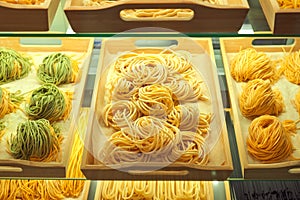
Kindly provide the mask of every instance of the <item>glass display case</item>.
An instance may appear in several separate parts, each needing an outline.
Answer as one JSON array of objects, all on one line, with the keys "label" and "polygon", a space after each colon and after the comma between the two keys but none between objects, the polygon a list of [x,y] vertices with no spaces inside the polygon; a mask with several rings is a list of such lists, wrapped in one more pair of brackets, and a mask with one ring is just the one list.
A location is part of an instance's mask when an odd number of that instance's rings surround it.
[{"label": "glass display case", "polygon": [[[273,58],[282,58],[289,52],[299,50],[300,35],[299,26],[293,26],[292,32],[284,32],[274,33],[269,21],[270,16],[266,17],[258,0],[243,2],[249,5],[246,17],[237,32],[219,31],[208,32],[205,28],[204,31],[177,32],[161,27],[134,29],[122,32],[92,32],[84,31],[80,33],[74,32],[64,11],[65,5],[71,3],[67,0],[63,0],[58,3],[55,15],[51,16],[51,23],[48,31],[0,31],[0,46],[14,47],[21,51],[26,51],[39,57],[36,62],[41,63],[42,57],[51,52],[58,51],[70,53],[79,64],[79,69],[84,69],[81,75],[82,80],[71,90],[75,92],[72,105],[76,107],[76,113],[72,113],[73,118],[67,130],[74,128],[74,132],[79,132],[82,142],[98,124],[91,126],[89,119],[100,120],[89,112],[94,109],[99,110],[95,104],[100,104],[95,99],[95,93],[101,91],[96,85],[104,79],[99,75],[105,72],[101,69],[113,61],[112,54],[119,55],[119,51],[128,51],[127,47],[133,45],[124,39],[133,38],[139,38],[145,41],[153,41],[146,44],[152,47],[157,45],[156,40],[166,41],[175,40],[179,41],[180,50],[195,50],[195,54],[201,54],[204,48],[209,55],[212,63],[212,78],[215,72],[217,93],[214,97],[223,105],[220,116],[224,118],[225,128],[225,142],[216,146],[225,146],[222,152],[222,158],[226,157],[219,166],[212,169],[202,169],[194,171],[188,168],[174,168],[161,170],[162,174],[150,174],[143,176],[143,173],[124,176],[128,171],[120,173],[110,170],[101,172],[105,178],[101,179],[97,168],[103,169],[97,165],[94,157],[89,157],[88,152],[84,151],[79,156],[82,162],[80,167],[88,177],[81,174],[74,177],[70,176],[70,168],[67,172],[67,167],[72,160],[73,145],[76,140],[75,136],[68,139],[66,146],[68,156],[57,165],[45,167],[37,174],[40,168],[29,161],[25,164],[19,163],[7,168],[11,163],[0,160],[0,180],[4,181],[20,179],[25,180],[50,180],[54,179],[75,181],[73,183],[80,185],[85,180],[85,185],[82,193],[78,199],[87,199],[91,200],[101,196],[101,191],[104,187],[105,179],[123,181],[133,180],[152,181],[158,180],[162,182],[167,180],[172,181],[176,180],[187,181],[209,181],[213,195],[212,199],[263,199],[267,196],[271,199],[300,199],[299,186],[300,174],[298,161],[289,161],[281,166],[274,164],[259,164],[251,169],[251,163],[244,164],[251,159],[244,148],[246,137],[240,137],[237,131],[246,132],[240,130],[240,124],[244,119],[240,118],[238,108],[233,108],[233,102],[237,104],[238,97],[234,95],[236,84],[231,78],[229,64],[233,58],[233,54],[237,54],[241,49],[254,48],[258,51],[265,51]],[[208,45],[200,45],[201,49],[196,49],[186,41],[208,40]],[[294,134],[293,144],[297,146],[299,142],[299,125]],[[109,42],[112,38],[117,40],[118,46],[111,47]],[[218,19],[213,18],[206,23],[217,23]],[[88,23],[88,21],[81,21],[75,26],[80,27],[80,23]],[[292,93],[287,93],[284,99],[295,92],[296,86]],[[187,171],[192,176],[181,176]],[[288,112],[291,106],[286,106],[284,112]],[[284,22],[297,24],[297,20]],[[90,168],[86,168],[86,163],[91,164]],[[189,5],[187,0],[181,5]],[[185,43],[181,44],[182,38],[186,39]],[[140,172],[138,168],[134,168],[135,172]],[[168,44],[166,52],[171,49]],[[39,16],[31,17],[32,21]],[[132,5],[140,5],[133,1]],[[284,86],[281,91],[288,90]],[[22,88],[22,83],[16,87]],[[27,92],[31,92],[30,85]],[[227,150],[230,156],[225,155]],[[32,84],[31,79],[27,84]],[[92,142],[98,139],[92,138]],[[298,157],[296,152],[293,156]],[[209,78],[209,74],[204,74]],[[292,116],[297,116],[295,112]],[[214,158],[218,156],[216,152]],[[163,175],[167,173],[169,177]],[[37,85],[40,83],[32,82]],[[220,93],[220,99],[217,98]],[[296,12],[300,12],[298,8]]]}]

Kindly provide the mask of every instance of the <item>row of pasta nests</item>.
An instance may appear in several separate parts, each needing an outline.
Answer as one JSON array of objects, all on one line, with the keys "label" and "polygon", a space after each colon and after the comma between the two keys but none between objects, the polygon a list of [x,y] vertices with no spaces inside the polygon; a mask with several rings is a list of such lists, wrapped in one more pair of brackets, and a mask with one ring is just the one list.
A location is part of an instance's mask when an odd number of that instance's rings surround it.
[{"label": "row of pasta nests", "polygon": [[[283,97],[281,93],[278,89],[273,89],[272,86],[283,74],[292,84],[300,85],[300,50],[288,53],[284,58],[279,61],[272,61],[264,52],[259,52],[252,48],[248,48],[241,51],[234,57],[231,63],[231,74],[234,80],[238,82],[246,82],[243,86],[243,90],[239,96],[239,105],[242,115],[252,121],[248,128],[247,147],[249,154],[254,158],[264,163],[271,163],[296,159],[291,155],[295,150],[293,146],[291,136],[294,136],[300,128],[296,126],[300,121],[286,120],[281,122],[277,117],[280,113],[284,112],[285,108]],[[296,94],[293,101],[294,106],[300,116],[300,89]],[[278,70],[276,66],[279,63],[281,67]]]}]

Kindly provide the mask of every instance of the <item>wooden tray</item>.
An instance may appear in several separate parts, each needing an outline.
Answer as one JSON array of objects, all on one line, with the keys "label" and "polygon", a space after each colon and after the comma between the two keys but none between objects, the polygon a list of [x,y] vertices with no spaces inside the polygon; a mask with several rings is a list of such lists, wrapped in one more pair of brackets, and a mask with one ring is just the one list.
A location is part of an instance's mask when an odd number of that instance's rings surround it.
[{"label": "wooden tray", "polygon": [[50,28],[60,1],[61,0],[45,0],[44,4],[38,5],[25,5],[13,4],[4,2],[0,2],[0,31],[48,31]]},{"label": "wooden tray", "polygon": [[[14,159],[6,152],[6,136],[7,132],[0,141],[3,150],[0,149],[0,177],[65,177],[66,168],[68,164],[70,150],[71,150],[73,142],[73,133],[75,129],[83,96],[83,92],[93,47],[93,39],[89,38],[46,38],[42,40],[37,38],[29,44],[24,40],[25,44],[21,44],[21,38],[0,38],[0,46],[3,47],[12,48],[19,52],[23,52],[34,58],[35,68],[45,56],[54,52],[61,52],[73,56],[78,60],[81,76],[79,81],[75,84],[66,84],[59,86],[60,89],[65,90],[74,91],[72,103],[72,110],[69,119],[63,122],[60,122],[62,133],[65,136],[62,144],[62,156],[59,162],[37,162],[24,160]],[[28,77],[1,85],[4,88],[9,88],[9,91],[14,91],[19,89],[23,92],[29,92],[41,85],[41,84],[36,77],[36,72],[33,68],[28,76]],[[52,43],[52,45],[46,44],[44,43]],[[22,113],[19,109],[17,112]],[[39,44],[34,44],[35,41]]]},{"label": "wooden tray", "polygon": [[[253,40],[258,39],[264,39],[262,38],[221,38],[220,41],[222,55],[231,104],[231,116],[235,131],[241,163],[242,171],[243,169],[244,178],[248,179],[299,179],[300,177],[299,169],[300,163],[299,161],[290,161],[268,164],[264,164],[251,158],[247,152],[246,139],[248,132],[248,127],[252,121],[242,116],[238,102],[238,97],[241,91],[241,85],[244,83],[238,83],[231,77],[230,70],[230,63],[234,55],[235,55],[242,49],[249,48],[253,48],[259,51],[264,52],[271,57],[272,61],[283,57],[284,53],[283,51],[288,52],[291,50],[296,51],[300,49],[300,38],[293,38],[295,42],[293,45],[252,45]],[[285,100],[286,111],[280,114],[279,117],[280,121],[287,119],[296,120],[300,117],[291,104],[290,99],[294,98],[294,94],[299,86],[288,82],[283,76],[274,86],[280,90]],[[265,40],[270,39],[277,39],[275,38],[264,38]],[[288,95],[288,91],[292,91]]]},{"label": "wooden tray", "polygon": [[[163,0],[154,3],[152,0],[137,0],[119,1],[108,6],[99,7],[95,6],[83,6],[82,0],[67,0],[64,9],[72,29],[76,32],[121,32],[144,27],[154,27],[174,30],[181,32],[237,32],[241,27],[249,9],[248,4],[246,0],[227,0],[228,3],[224,5],[216,5],[200,2],[196,2],[192,0]],[[149,8],[174,8],[187,8],[194,11],[194,15],[192,19],[188,21],[184,20],[179,22],[177,18],[162,21],[154,20],[142,20],[125,21],[120,16],[120,12],[125,9],[145,9]],[[139,32],[150,31],[139,29],[134,32]],[[163,30],[155,30],[161,32]]]},{"label": "wooden tray", "polygon": [[294,9],[281,9],[278,4],[276,0],[259,0],[265,16],[267,20],[269,26],[271,30],[274,34],[300,34],[300,8]]},{"label": "wooden tray", "polygon": [[[95,193],[94,200],[101,200],[103,199],[102,195],[103,185],[102,186],[103,181],[97,181],[97,184]],[[208,189],[207,193],[206,200],[214,200],[214,198],[213,183],[211,182],[205,182],[205,185],[206,183]],[[116,193],[119,191],[115,191]],[[165,191],[166,193],[169,191]],[[154,198],[152,199],[156,199],[158,198]],[[157,181],[155,182],[160,182],[158,181]],[[201,198],[202,199],[205,197]],[[175,182],[174,180],[173,182]],[[229,200],[228,198],[227,200]]]},{"label": "wooden tray", "polygon": [[[217,179],[224,180],[229,176],[233,169],[231,156],[227,132],[223,109],[216,69],[214,62],[214,57],[211,39],[201,39],[193,40],[186,38],[124,38],[111,38],[113,39],[103,41],[100,56],[97,74],[95,81],[94,91],[92,100],[86,139],[86,149],[83,154],[82,171],[88,179],[96,179],[100,180],[113,179],[145,179],[149,180],[158,179],[185,179],[210,180]],[[116,165],[110,167],[106,165],[94,158],[93,153],[99,151],[92,148],[102,148],[106,139],[102,125],[98,123],[99,113],[103,108],[103,90],[106,80],[105,70],[116,56],[117,53],[133,50],[139,48],[135,45],[135,42],[146,40],[150,44],[154,44],[158,41],[162,41],[177,40],[178,46],[173,50],[183,50],[191,52],[194,55],[200,57],[205,60],[197,60],[206,71],[206,80],[209,79],[210,90],[212,97],[217,102],[217,106],[213,106],[215,118],[214,125],[219,120],[219,130],[215,127],[214,132],[218,132],[218,138],[210,137],[210,140],[216,145],[212,145],[209,155],[210,162],[205,166],[201,166],[194,164],[180,164],[175,162],[164,165],[161,169],[162,163],[134,163],[134,169],[132,169],[133,163]]]}]

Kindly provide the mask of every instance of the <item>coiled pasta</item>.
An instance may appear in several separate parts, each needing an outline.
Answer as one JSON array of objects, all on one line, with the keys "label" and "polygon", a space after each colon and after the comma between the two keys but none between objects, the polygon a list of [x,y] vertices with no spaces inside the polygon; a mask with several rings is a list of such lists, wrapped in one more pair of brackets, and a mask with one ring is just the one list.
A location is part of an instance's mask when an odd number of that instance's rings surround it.
[{"label": "coiled pasta", "polygon": [[282,111],[283,113],[284,105],[283,98],[279,90],[272,89],[271,84],[269,80],[256,79],[246,83],[243,88],[243,90],[239,97],[239,106],[242,114],[246,117],[251,119],[261,115],[269,114],[270,115],[274,115],[278,116]]},{"label": "coiled pasta", "polygon": [[71,110],[72,105],[71,104],[71,96],[72,96],[69,92],[65,92],[61,91],[60,90],[59,88],[52,84],[45,84],[40,87],[36,89],[33,91],[28,104],[27,104],[25,108],[26,112],[30,118],[35,119],[39,119],[44,118],[50,120],[48,121],[66,120],[68,117]]},{"label": "coiled pasta", "polygon": [[133,102],[124,100],[122,101],[117,101],[106,105],[103,112],[103,120],[106,126],[110,126],[114,128],[116,130],[120,130],[121,128],[128,127],[128,124],[131,123],[137,119],[140,115],[140,114],[136,106]]},{"label": "coiled pasta", "polygon": [[246,48],[248,49],[241,50],[233,59],[230,64],[230,71],[233,78],[235,80],[238,82],[245,82],[251,80],[257,79],[261,79],[265,80],[268,79],[272,81],[276,80],[278,76],[277,74],[275,65],[271,62],[270,58],[263,52],[257,52],[255,49],[251,48]]},{"label": "coiled pasta", "polygon": [[172,91],[162,85],[154,84],[152,85],[151,85],[139,88],[139,89],[138,93],[134,93],[137,94],[133,96],[136,105],[142,114],[146,115],[152,115],[158,117],[166,116],[166,115],[170,113],[173,108],[174,104],[172,97]]},{"label": "coiled pasta", "polygon": [[300,50],[297,51],[293,52],[292,52],[287,55],[282,59],[281,64],[280,72],[284,74],[287,79],[292,83],[300,85]]},{"label": "coiled pasta", "polygon": [[28,120],[25,122],[18,125],[16,134],[11,136],[8,142],[9,143],[9,147],[8,151],[14,158],[19,159],[35,161],[56,161],[59,157],[60,148],[60,144],[62,140],[62,136],[56,133],[48,120],[44,119],[37,120]]},{"label": "coiled pasta", "polygon": [[296,127],[296,122],[289,120],[283,121],[285,122],[280,122],[278,118],[274,116],[267,115],[263,115],[253,120],[250,125],[248,130],[249,134],[247,138],[247,148],[250,155],[257,160],[266,163],[273,163],[283,161],[287,159],[292,157],[293,150],[293,145],[291,140],[291,136],[296,133],[297,128]]},{"label": "coiled pasta", "polygon": [[12,49],[4,48],[0,48],[0,84],[20,79],[28,75],[29,72],[32,64],[31,63],[29,58],[26,58],[16,51]]},{"label": "coiled pasta", "polygon": [[79,70],[78,65],[78,63],[65,54],[61,53],[54,53],[49,55],[44,58],[42,64],[40,64],[37,73],[38,78],[44,83],[51,83],[57,85],[63,84],[66,83],[74,83],[78,77]]}]

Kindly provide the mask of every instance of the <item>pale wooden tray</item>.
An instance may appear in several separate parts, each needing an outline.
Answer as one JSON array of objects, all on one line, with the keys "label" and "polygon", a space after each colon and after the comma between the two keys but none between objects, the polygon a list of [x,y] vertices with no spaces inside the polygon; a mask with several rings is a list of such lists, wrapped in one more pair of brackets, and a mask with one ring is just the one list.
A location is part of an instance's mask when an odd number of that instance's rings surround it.
[{"label": "pale wooden tray", "polygon": [[[230,63],[234,55],[235,55],[241,50],[247,48],[253,48],[259,51],[265,52],[273,61],[281,58],[287,53],[291,50],[296,51],[300,49],[300,38],[289,38],[295,40],[294,45],[252,45],[253,39],[276,39],[274,38],[221,38],[220,41],[221,48],[224,65],[231,104],[231,116],[233,123],[237,140],[239,153],[241,161],[241,164],[244,176],[247,179],[300,179],[300,174],[299,169],[300,165],[300,161],[287,161],[278,163],[266,164],[262,163],[251,158],[247,151],[246,140],[248,133],[248,128],[251,122],[252,121],[246,118],[241,114],[238,102],[238,97],[242,90],[241,87],[243,83],[238,83],[231,77],[230,70]],[[274,85],[273,87],[278,88],[281,92],[283,96],[285,105],[285,112],[281,113],[279,116],[280,121],[288,119],[297,121],[299,119],[299,115],[290,103],[295,96],[295,94],[300,87],[287,81],[283,76]],[[292,138],[294,147],[297,148],[293,155],[300,158],[300,150],[299,137],[297,136]]]},{"label": "pale wooden tray", "polygon": [[259,0],[260,3],[265,16],[267,20],[269,26],[271,30],[274,34],[300,34],[300,8],[294,9],[281,9],[278,4],[276,0]]},{"label": "pale wooden tray", "polygon": [[[215,5],[207,3],[199,2],[192,0],[162,0],[158,2],[154,2],[151,0],[135,0],[119,1],[102,7],[94,6],[83,6],[83,0],[67,0],[65,5],[64,10],[72,28],[76,32],[121,32],[133,29],[147,27],[155,27],[169,29],[172,31],[185,32],[237,32],[241,27],[249,9],[248,4],[246,0],[227,0],[227,5]],[[123,20],[120,16],[120,12],[125,9],[150,9],[153,8],[160,8],[164,9],[173,8],[186,8],[194,11],[194,15],[192,19],[188,21],[184,20],[178,20],[177,18],[165,20],[156,20],[158,19],[148,20],[138,19],[131,21]],[[143,32],[148,30],[139,29],[134,32]]]},{"label": "pale wooden tray", "polygon": [[[189,38],[114,38],[103,41],[95,83],[87,131],[86,144],[86,149],[84,152],[82,164],[82,171],[88,179],[96,179],[100,180],[107,179],[145,179],[149,180],[158,179],[184,179],[211,180],[218,179],[223,180],[227,178],[233,170],[232,162],[227,132],[222,103],[218,78],[215,63],[211,39],[202,39],[192,40]],[[99,113],[103,109],[104,93],[103,88],[106,80],[105,69],[116,57],[117,53],[138,49],[134,43],[141,40],[147,40],[150,44],[158,41],[178,40],[178,46],[174,50],[184,50],[193,54],[196,59],[198,67],[203,67],[206,71],[205,80],[209,82],[210,91],[214,104],[213,108],[215,117],[214,123],[220,122],[218,131],[217,127],[211,126],[212,132],[218,135],[214,138],[212,135],[209,139],[210,143],[215,143],[211,147],[209,155],[210,162],[204,166],[200,166],[195,164],[175,163],[168,164],[162,163],[126,163],[118,164],[108,167],[93,157],[93,152],[98,152],[97,148],[102,148],[106,139],[105,133],[105,127],[98,123]],[[131,169],[133,164],[135,169]],[[161,168],[162,164],[166,167]]]},{"label": "pale wooden tray", "polygon": [[50,28],[59,5],[60,0],[45,0],[44,4],[38,5],[25,5],[13,4],[4,2],[0,2],[0,31],[48,31]]},{"label": "pale wooden tray", "polygon": [[[83,92],[93,47],[93,38],[48,38],[48,40],[52,40],[60,42],[62,44],[54,45],[44,45],[40,44],[36,45],[20,44],[20,38],[0,38],[0,46],[3,47],[11,48],[17,51],[33,57],[34,67],[37,67],[44,56],[56,52],[61,52],[74,57],[78,61],[81,75],[80,80],[74,84],[65,84],[58,87],[65,91],[73,91],[72,108],[69,118],[65,121],[59,123],[64,139],[61,148],[62,153],[60,161],[56,162],[38,162],[15,159],[8,154],[6,150],[7,145],[6,140],[13,131],[14,133],[13,127],[6,131],[6,132],[0,141],[1,145],[0,152],[0,177],[65,177],[66,168],[68,164],[70,150],[71,150],[73,142],[73,133],[75,129],[83,96]],[[29,92],[41,85],[37,78],[35,69],[32,69],[28,76],[28,77],[1,85],[2,88],[7,88],[11,91],[21,90],[21,92]],[[18,109],[17,112],[4,117],[3,120],[11,120],[13,115],[15,120],[24,120],[24,113]],[[18,121],[14,121],[16,126]]]}]

